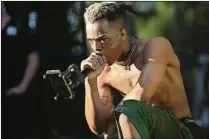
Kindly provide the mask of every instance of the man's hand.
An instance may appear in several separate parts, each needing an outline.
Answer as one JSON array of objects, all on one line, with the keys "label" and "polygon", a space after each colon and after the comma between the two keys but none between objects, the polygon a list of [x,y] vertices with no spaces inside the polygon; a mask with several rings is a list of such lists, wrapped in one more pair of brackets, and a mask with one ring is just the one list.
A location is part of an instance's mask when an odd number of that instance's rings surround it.
[{"label": "man's hand", "polygon": [[12,88],[7,91],[6,90],[6,95],[9,96],[11,96],[13,94],[20,95],[25,93],[26,89],[26,88],[20,85],[16,86]]},{"label": "man's hand", "polygon": [[101,56],[96,53],[97,52],[92,52],[90,56],[86,59],[82,61],[81,66],[81,70],[83,70],[87,65],[91,67],[92,68],[92,72],[88,75],[88,79],[98,79],[96,78],[100,75],[104,68],[107,62],[105,57],[103,56],[102,55],[102,60],[103,60],[102,64],[97,61],[101,60]]}]

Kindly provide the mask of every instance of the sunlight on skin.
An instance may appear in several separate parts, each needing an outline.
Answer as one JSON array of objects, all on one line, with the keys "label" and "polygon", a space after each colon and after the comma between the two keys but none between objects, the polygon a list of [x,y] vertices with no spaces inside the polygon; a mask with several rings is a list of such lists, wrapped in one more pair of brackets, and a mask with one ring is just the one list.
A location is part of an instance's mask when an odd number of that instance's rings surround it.
[{"label": "sunlight on skin", "polygon": [[153,61],[153,62],[157,60],[150,58],[149,57],[148,61]]}]

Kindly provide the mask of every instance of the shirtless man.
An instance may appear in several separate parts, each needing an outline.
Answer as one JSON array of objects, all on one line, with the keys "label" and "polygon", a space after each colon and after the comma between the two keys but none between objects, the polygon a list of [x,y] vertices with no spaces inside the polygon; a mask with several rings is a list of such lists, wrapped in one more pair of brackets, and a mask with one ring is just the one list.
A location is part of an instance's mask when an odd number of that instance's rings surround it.
[{"label": "shirtless man", "polygon": [[[93,69],[92,71],[85,80],[86,94],[85,113],[88,124],[92,132],[98,135],[104,133],[108,134],[108,130],[110,123],[110,119],[115,119],[117,127],[118,138],[131,139],[192,139],[194,135],[189,126],[190,125],[197,126],[192,119],[180,71],[180,64],[178,59],[173,50],[171,45],[167,39],[160,37],[149,39],[142,39],[130,38],[124,23],[124,18],[123,16],[126,11],[134,12],[134,10],[128,5],[122,3],[106,2],[96,3],[88,7],[84,15],[86,24],[87,38],[94,52],[85,60],[81,64],[81,70],[88,64]],[[111,88],[117,89],[124,96],[122,102],[117,106],[113,107],[113,96],[111,90]],[[101,54],[103,59],[103,64],[99,64],[98,59],[101,59]]]}]

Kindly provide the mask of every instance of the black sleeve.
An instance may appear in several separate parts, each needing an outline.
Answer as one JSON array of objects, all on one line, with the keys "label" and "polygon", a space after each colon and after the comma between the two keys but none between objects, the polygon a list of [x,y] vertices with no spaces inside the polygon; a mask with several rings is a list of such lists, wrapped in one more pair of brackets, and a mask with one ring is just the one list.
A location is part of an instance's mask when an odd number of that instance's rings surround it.
[{"label": "black sleeve", "polygon": [[40,48],[38,47],[40,46],[38,42],[39,42],[38,38],[36,34],[29,34],[29,38],[27,44],[27,49],[26,47],[27,53],[38,52]]}]

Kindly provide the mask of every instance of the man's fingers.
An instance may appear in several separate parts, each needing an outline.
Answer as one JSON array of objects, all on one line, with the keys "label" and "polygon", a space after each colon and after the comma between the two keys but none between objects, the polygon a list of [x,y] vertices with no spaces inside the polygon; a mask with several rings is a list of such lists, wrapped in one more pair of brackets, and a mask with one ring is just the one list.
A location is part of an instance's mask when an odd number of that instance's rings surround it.
[{"label": "man's fingers", "polygon": [[[104,61],[103,57],[101,57],[103,56],[95,52],[92,52],[89,58],[88,58],[82,62],[81,66],[81,70],[83,70],[83,68],[87,65],[88,65],[94,70],[96,70],[103,65]],[[105,62],[106,64],[106,61]]]},{"label": "man's fingers", "polygon": [[104,64],[105,63],[106,65],[107,61],[107,60],[105,56],[102,56]]},{"label": "man's fingers", "polygon": [[95,62],[93,60],[89,59],[89,60],[82,63],[82,69],[81,67],[82,71],[86,66],[90,66],[91,68],[95,70],[96,68]]},{"label": "man's fingers", "polygon": [[94,55],[95,56],[91,56],[88,61],[87,65],[91,66],[91,68],[95,70],[99,67],[101,66],[101,62],[99,62],[99,60],[98,56]]},{"label": "man's fingers", "polygon": [[96,70],[97,66],[95,61],[92,59],[90,59],[87,64],[88,65],[93,69]]},{"label": "man's fingers", "polygon": [[96,56],[98,55],[94,54],[92,55],[91,56],[91,57],[96,58],[98,57]]}]

